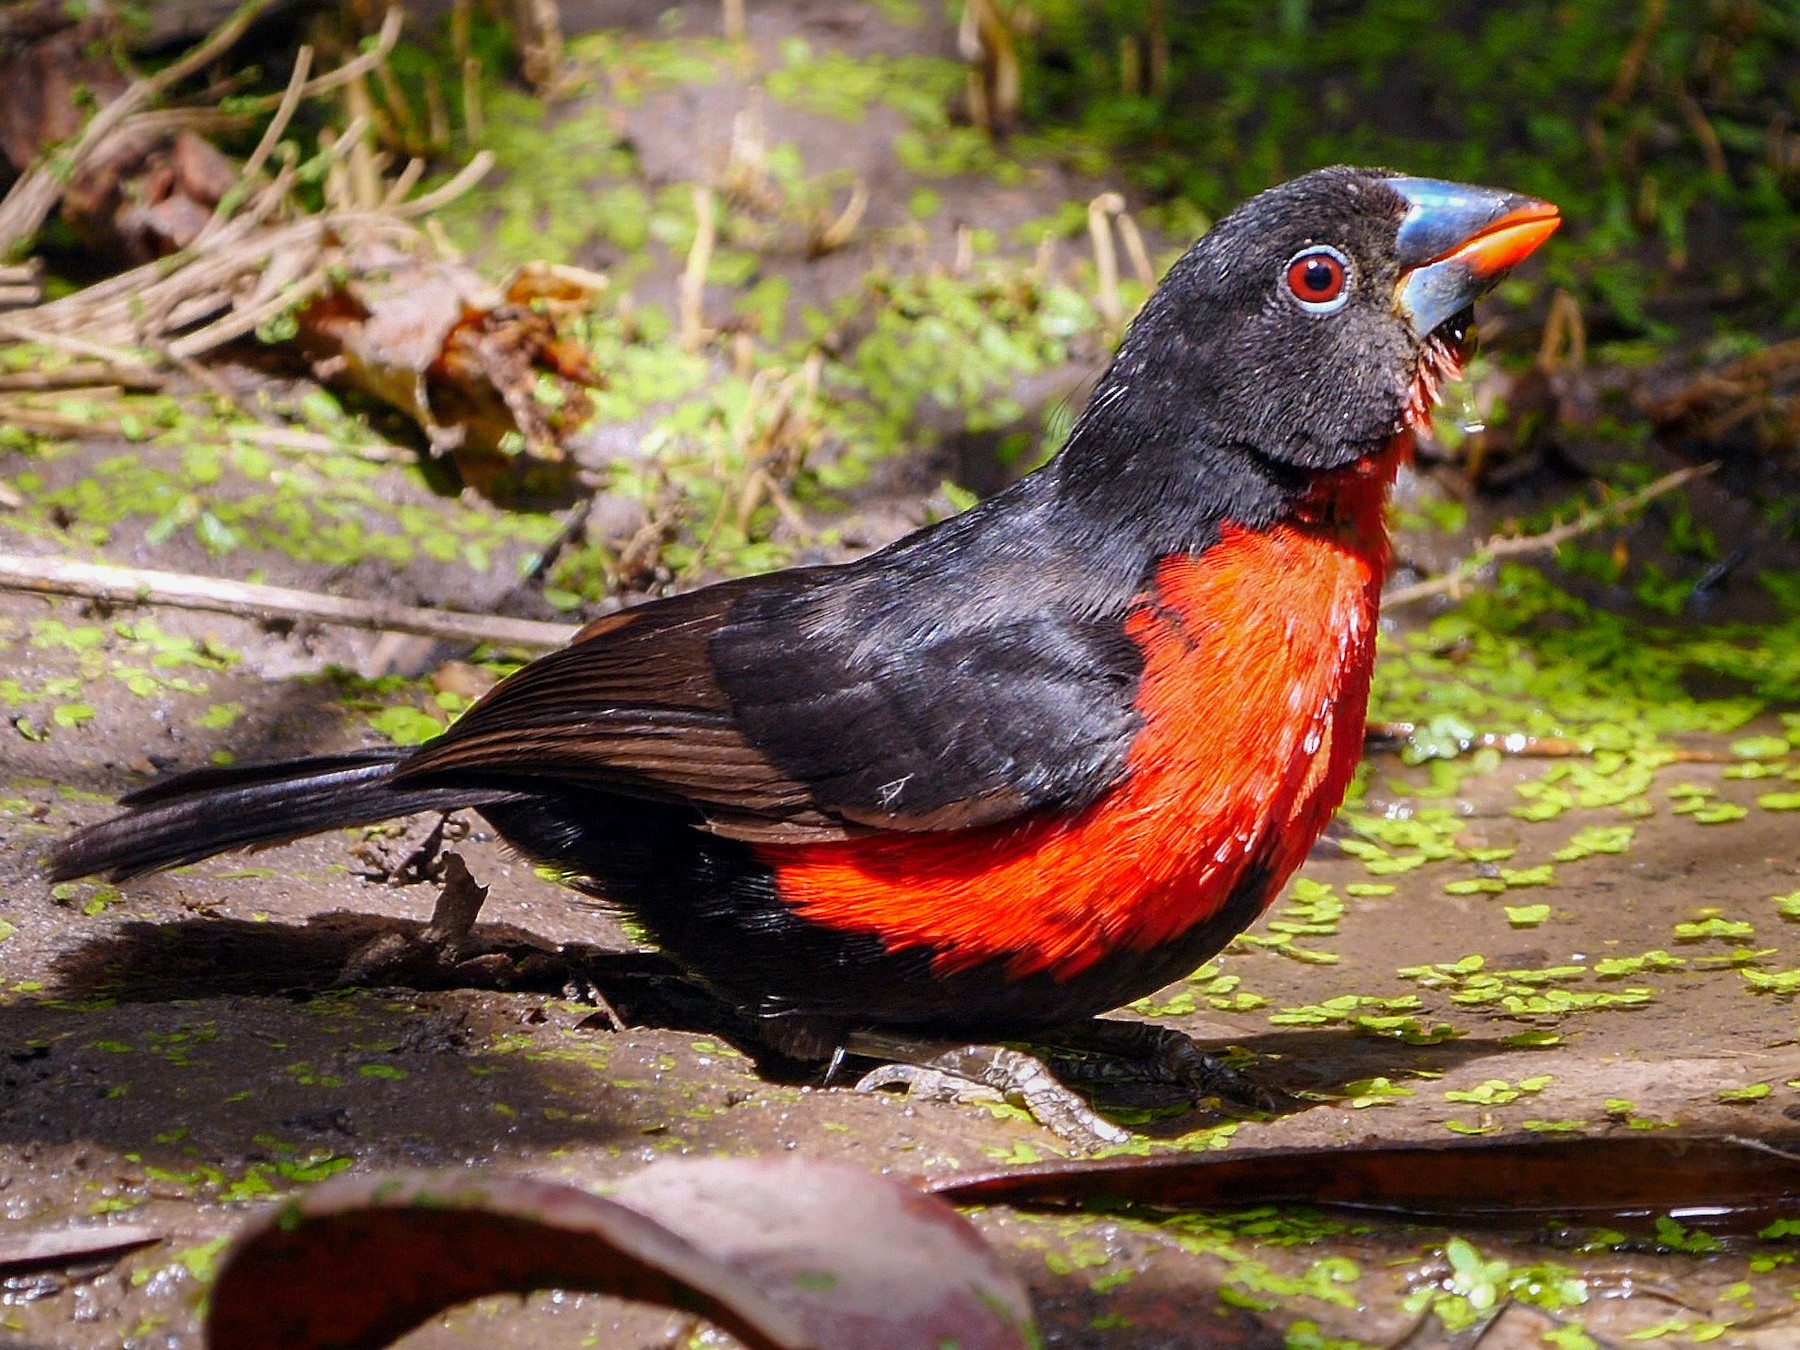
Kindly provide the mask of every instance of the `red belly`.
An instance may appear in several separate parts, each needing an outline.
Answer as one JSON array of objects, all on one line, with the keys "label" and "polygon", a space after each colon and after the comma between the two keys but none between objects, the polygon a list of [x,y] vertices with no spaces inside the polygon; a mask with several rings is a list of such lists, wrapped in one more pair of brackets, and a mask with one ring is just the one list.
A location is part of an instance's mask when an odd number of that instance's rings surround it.
[{"label": "red belly", "polygon": [[1379,509],[1392,466],[1356,483],[1363,509],[1258,533],[1227,527],[1218,545],[1197,556],[1167,557],[1125,623],[1145,662],[1136,705],[1143,719],[1123,780],[1098,801],[1073,816],[1049,814],[959,833],[867,836],[832,844],[763,847],[783,901],[809,920],[840,930],[874,934],[892,951],[924,946],[935,950],[934,969],[946,974],[1000,958],[1014,977],[1041,971],[1066,979],[1114,952],[1151,950],[1215,916],[1245,878],[1261,878],[1265,906],[1302,861],[1340,803],[1359,759],[1365,721],[1385,549]]}]

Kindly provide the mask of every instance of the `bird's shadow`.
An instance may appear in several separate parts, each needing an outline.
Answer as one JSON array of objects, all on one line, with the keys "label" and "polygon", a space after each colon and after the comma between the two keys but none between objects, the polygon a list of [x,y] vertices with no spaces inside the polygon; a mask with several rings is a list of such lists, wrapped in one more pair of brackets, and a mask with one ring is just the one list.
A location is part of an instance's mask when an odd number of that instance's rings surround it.
[{"label": "bird's shadow", "polygon": [[433,951],[423,922],[347,911],[330,911],[296,923],[213,918],[128,923],[65,950],[54,962],[55,993],[66,998],[104,998],[127,1004],[225,997],[285,998],[304,1001],[330,991],[352,989],[468,990],[539,995],[594,1004],[596,1011],[584,1025],[644,1027],[702,1033],[726,1039],[754,1061],[760,1074],[778,1081],[803,1081],[816,1076],[816,1068],[780,1056],[760,1040],[751,1021],[656,952],[615,950],[576,943],[557,945],[509,924],[477,924],[452,961]]},{"label": "bird's shadow", "polygon": [[[583,1024],[598,1028],[623,1025],[703,1034],[726,1040],[752,1060],[761,1076],[779,1082],[818,1081],[819,1065],[782,1057],[762,1040],[753,1021],[656,952],[615,950],[580,944],[554,944],[509,924],[478,924],[456,961],[440,960],[430,950],[421,921],[335,910],[294,923],[202,918],[165,922],[128,922],[66,950],[53,966],[58,996],[139,1003],[225,997],[270,997],[303,1000],[337,989],[469,990],[529,994],[593,1003],[597,1011]],[[1232,1038],[1230,1044],[1256,1066],[1249,1071],[1285,1099],[1271,1114],[1291,1114],[1360,1079],[1446,1069],[1505,1050],[1499,1042],[1473,1038],[1419,1046],[1327,1028]],[[1102,1105],[1142,1116],[1132,1126],[1151,1137],[1180,1135],[1198,1123],[1191,1099],[1163,1084],[1118,1082],[1099,1085]],[[387,948],[386,957],[371,964],[369,955]]]}]

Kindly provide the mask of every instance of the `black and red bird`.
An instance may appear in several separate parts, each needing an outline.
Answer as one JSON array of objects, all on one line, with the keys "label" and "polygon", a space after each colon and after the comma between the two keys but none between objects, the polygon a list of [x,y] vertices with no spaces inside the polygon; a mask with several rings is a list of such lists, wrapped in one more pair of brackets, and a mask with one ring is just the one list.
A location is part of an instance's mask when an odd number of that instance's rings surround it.
[{"label": "black and red bird", "polygon": [[972,509],[858,561],[734,580],[605,617],[497,686],[439,738],[420,746],[191,773],[125,797],[126,814],[73,834],[52,855],[54,876],[130,876],[224,851],[424,811],[474,807],[518,851],[627,913],[656,944],[792,1051],[827,1051],[855,1028],[988,1039],[1024,1035],[1118,1007],[1189,973],[1253,921],[1294,873],[1342,800],[1361,751],[1387,545],[1384,499],[1442,382],[1461,372],[1475,299],[1559,226],[1555,207],[1514,194],[1367,169],[1331,168],[1268,190],[1222,220],[1173,266],[1129,330],[1064,449],[1045,466]]}]

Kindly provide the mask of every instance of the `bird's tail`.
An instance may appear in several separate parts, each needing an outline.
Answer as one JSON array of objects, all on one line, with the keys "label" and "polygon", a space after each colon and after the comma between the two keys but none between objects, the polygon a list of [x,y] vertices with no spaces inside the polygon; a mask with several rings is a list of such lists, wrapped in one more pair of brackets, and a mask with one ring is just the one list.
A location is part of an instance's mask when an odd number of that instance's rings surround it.
[{"label": "bird's tail", "polygon": [[115,881],[196,861],[234,849],[277,843],[328,829],[368,824],[416,812],[477,807],[520,798],[520,792],[491,786],[434,786],[395,782],[395,770],[408,750],[373,750],[268,764],[205,769],[180,775],[123,798],[124,813],[71,834],[52,849],[47,860],[53,881],[98,874]]}]

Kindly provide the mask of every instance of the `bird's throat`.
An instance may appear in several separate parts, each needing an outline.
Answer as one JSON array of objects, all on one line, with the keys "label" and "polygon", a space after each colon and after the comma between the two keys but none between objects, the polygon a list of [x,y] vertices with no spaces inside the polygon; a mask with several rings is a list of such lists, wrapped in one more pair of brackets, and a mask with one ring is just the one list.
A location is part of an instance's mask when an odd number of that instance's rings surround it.
[{"label": "bird's throat", "polygon": [[1415,437],[1410,425],[1393,436],[1380,452],[1365,457],[1344,468],[1319,476],[1293,504],[1292,526],[1320,537],[1356,555],[1371,567],[1378,581],[1385,577],[1389,554],[1389,539],[1386,520],[1387,497],[1401,467],[1411,462]]}]

